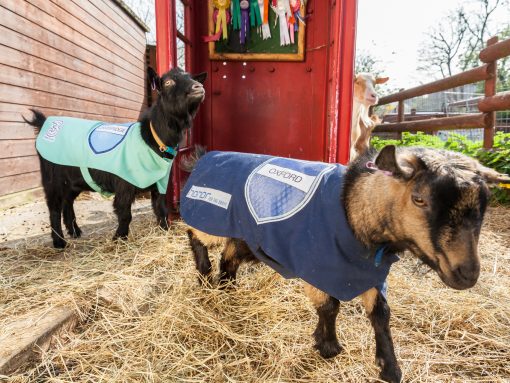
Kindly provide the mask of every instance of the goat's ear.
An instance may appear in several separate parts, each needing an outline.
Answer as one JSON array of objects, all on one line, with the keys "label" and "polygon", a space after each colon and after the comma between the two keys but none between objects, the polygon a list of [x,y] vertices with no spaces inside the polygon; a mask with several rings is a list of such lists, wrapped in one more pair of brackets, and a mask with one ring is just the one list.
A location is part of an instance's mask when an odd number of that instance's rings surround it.
[{"label": "goat's ear", "polygon": [[400,165],[399,167],[396,156],[396,149],[395,145],[386,145],[380,152],[375,160],[375,164],[379,170],[390,172],[395,175],[397,175],[401,173]]},{"label": "goat's ear", "polygon": [[478,163],[477,162],[477,167],[476,171],[487,183],[492,184],[496,184],[501,183],[506,184],[510,184],[510,176],[500,173],[490,168],[484,166]]},{"label": "goat's ear", "polygon": [[156,72],[152,67],[148,67],[147,72],[149,81],[151,85],[151,88],[154,90],[160,91],[161,89],[161,79]]},{"label": "goat's ear", "polygon": [[203,84],[204,84],[207,77],[207,72],[203,72],[192,76],[193,80],[197,81]]},{"label": "goat's ear", "polygon": [[387,145],[381,150],[379,154],[375,160],[375,164],[379,170],[391,173],[392,176],[399,178],[408,179],[412,177],[414,173],[418,170],[413,162],[406,158],[402,159],[405,164],[404,167],[401,167],[397,159],[396,148],[394,145]]},{"label": "goat's ear", "polygon": [[378,77],[375,79],[375,83],[378,84],[382,84],[386,83],[389,79],[389,77]]}]

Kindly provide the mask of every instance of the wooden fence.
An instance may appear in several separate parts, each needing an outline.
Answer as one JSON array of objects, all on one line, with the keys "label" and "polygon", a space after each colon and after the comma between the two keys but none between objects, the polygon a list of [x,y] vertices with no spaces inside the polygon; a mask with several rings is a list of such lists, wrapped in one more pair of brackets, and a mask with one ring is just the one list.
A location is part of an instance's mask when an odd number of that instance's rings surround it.
[{"label": "wooden fence", "polygon": [[[484,149],[492,148],[495,128],[495,112],[510,109],[510,91],[506,92],[496,93],[497,67],[497,60],[510,55],[510,39],[499,42],[496,36],[487,41],[487,47],[480,52],[479,57],[484,64],[476,68],[439,80],[392,94],[380,99],[378,105],[384,105],[398,101],[398,113],[397,122],[378,125],[374,130],[375,133],[384,132],[394,132],[413,131],[434,132],[440,130],[473,129],[484,128]],[[461,115],[457,116],[426,119],[414,119],[410,121],[404,121],[404,101],[416,97],[441,91],[468,84],[474,83],[485,80],[484,89],[484,97],[478,101],[479,113]]]}]

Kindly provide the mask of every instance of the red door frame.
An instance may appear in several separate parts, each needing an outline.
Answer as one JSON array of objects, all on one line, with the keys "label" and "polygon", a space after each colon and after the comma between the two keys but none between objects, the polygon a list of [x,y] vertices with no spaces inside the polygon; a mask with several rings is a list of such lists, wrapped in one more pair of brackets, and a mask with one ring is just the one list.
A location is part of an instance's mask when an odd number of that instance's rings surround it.
[{"label": "red door frame", "polygon": [[177,34],[176,19],[175,0],[155,0],[156,33],[156,51],[157,71],[159,75],[161,75],[176,65],[177,54],[176,41]]},{"label": "red door frame", "polygon": [[[355,51],[357,7],[357,0],[331,0],[332,19],[330,28],[329,77],[331,85],[329,90],[327,110],[328,115],[327,128],[328,135],[326,161],[345,164],[349,161],[350,132],[352,112],[352,105]],[[177,52],[176,47],[176,40],[177,34],[175,12],[175,0],[155,0],[157,52],[157,70],[160,75],[176,65]],[[175,202],[178,197],[180,186],[178,180],[174,179],[169,183],[174,186],[170,192],[170,201]]]},{"label": "red door frame", "polygon": [[332,42],[332,48],[330,54],[330,66],[329,71],[333,86],[330,93],[328,109],[330,117],[329,130],[329,148],[328,162],[335,162],[344,164],[348,163],[350,152],[350,135],[352,112],[354,70],[357,14],[357,0],[336,1],[337,6],[334,10],[334,17],[332,21],[330,41]]}]

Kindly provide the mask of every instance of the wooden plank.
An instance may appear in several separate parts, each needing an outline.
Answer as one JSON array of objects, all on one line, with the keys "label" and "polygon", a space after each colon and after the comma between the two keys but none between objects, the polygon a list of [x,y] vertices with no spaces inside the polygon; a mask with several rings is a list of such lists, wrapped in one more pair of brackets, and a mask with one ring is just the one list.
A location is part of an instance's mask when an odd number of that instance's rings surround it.
[{"label": "wooden plank", "polygon": [[0,159],[0,181],[4,177],[17,175],[27,173],[36,172],[40,170],[39,165],[39,160],[38,156],[27,156],[25,157],[18,157],[12,158]]},{"label": "wooden plank", "polygon": [[44,198],[44,193],[42,187],[38,187],[26,190],[18,192],[9,194],[4,196],[0,196],[0,209],[9,209],[18,206]]},{"label": "wooden plank", "polygon": [[510,91],[502,92],[495,95],[491,97],[487,97],[482,99],[478,101],[478,109],[482,112],[490,112],[495,111],[510,110]]},{"label": "wooden plank", "polygon": [[375,133],[382,132],[394,132],[413,131],[434,132],[438,130],[445,130],[466,129],[481,128],[485,126],[485,115],[482,113],[458,116],[432,119],[426,120],[410,121],[397,123],[393,123],[377,125],[374,131]]},{"label": "wooden plank", "polygon": [[[118,56],[104,48],[92,39],[84,35],[77,30],[61,22],[56,22],[56,17],[50,13],[46,13],[39,8],[28,2],[28,0],[20,2],[19,0],[3,0],[4,4],[17,14],[44,28],[46,31],[51,32],[67,40],[75,45],[83,48],[95,55],[96,59],[102,59],[112,63],[116,66],[125,70],[128,75],[140,77],[140,69],[143,74],[143,63],[137,59],[136,65],[121,57]],[[58,7],[54,6],[53,12],[56,12],[60,19],[65,17],[65,11]],[[47,7],[54,4],[48,1],[40,2],[40,6]]]},{"label": "wooden plank", "polygon": [[104,4],[88,0],[71,0],[87,13],[96,19],[96,22],[104,23],[111,31],[111,33],[115,34],[133,46],[138,49],[142,49],[146,42],[145,35],[140,35],[139,32],[135,33],[134,30],[130,24],[124,22],[117,17],[113,16],[112,12],[108,13],[103,11]]},{"label": "wooden plank", "polygon": [[[2,0],[11,10],[45,29],[58,35],[76,45],[81,47],[94,54],[97,58],[101,58],[113,63],[132,75],[136,76],[140,76],[140,71],[143,71],[143,63],[139,60],[129,60],[121,55],[117,55],[113,52],[101,46],[94,38],[82,33],[75,28],[61,21],[66,18],[66,11],[47,0],[26,0],[22,2],[15,0]],[[54,8],[47,12],[44,9]]]},{"label": "wooden plank", "polygon": [[[483,145],[484,149],[490,149],[493,147],[495,130],[495,112],[494,111],[490,112],[485,112],[485,125],[484,130]],[[484,94],[485,98],[487,98],[495,96],[496,92],[497,69],[496,62],[491,63],[487,64],[489,66],[488,71],[490,78],[485,81],[484,86]],[[488,47],[496,45],[498,41],[498,37],[496,36],[488,40],[487,43]]]},{"label": "wooden plank", "polygon": [[380,99],[378,105],[383,105],[416,97],[449,89],[463,85],[481,81],[489,78],[488,68],[487,64],[461,73],[456,75],[426,84],[398,92],[384,97]]},{"label": "wooden plank", "polygon": [[106,105],[110,105],[129,110],[135,110],[139,108],[143,100],[136,102],[116,97],[91,89],[79,85],[72,82],[74,78],[64,79],[59,79],[31,72],[13,67],[0,64],[0,83],[26,88],[68,97],[73,97],[77,99],[95,102]]},{"label": "wooden plank", "polygon": [[[56,338],[61,338],[65,334],[71,332],[78,324],[80,318],[76,309],[69,306],[58,306],[47,309],[30,312],[1,329],[0,336],[0,375],[12,373],[22,365],[30,361],[40,359],[41,353],[48,350],[55,342]],[[96,298],[92,301],[92,305],[81,307],[82,315],[86,315],[89,311],[98,309],[97,304],[100,301],[111,309],[134,315],[145,313],[148,309],[147,299],[155,292],[155,286],[148,283],[136,285],[136,295],[121,290],[118,283],[112,281],[97,289]]]},{"label": "wooden plank", "polygon": [[510,55],[510,39],[507,39],[492,45],[488,46],[480,52],[479,57],[482,62],[487,63],[497,60]]},{"label": "wooden plank", "polygon": [[[67,53],[62,52],[52,47],[47,46],[41,43],[3,26],[0,26],[0,35],[2,35],[2,40],[0,43],[0,50],[4,63],[8,64],[14,60],[22,65],[23,54],[38,59],[43,60],[47,64],[37,66],[37,71],[43,74],[54,71],[64,78],[68,76],[60,72],[66,70],[76,76],[76,82],[83,80],[88,82],[90,87],[116,96],[125,98],[134,101],[138,101],[143,94],[143,90],[139,87],[115,74],[92,65]],[[10,55],[17,55],[11,58]]]},{"label": "wooden plank", "polygon": [[[65,116],[112,122],[125,122],[129,120],[125,118],[108,116],[92,113],[88,111],[83,112],[75,111],[62,110],[50,108],[39,108],[46,116]],[[33,115],[29,109],[33,107],[33,105],[26,105],[14,104],[3,102],[0,105],[0,121],[6,122],[22,122],[22,116],[29,118]]]},{"label": "wooden plank", "polygon": [[[119,97],[138,102],[143,95],[144,89],[116,75],[114,71],[110,72],[94,66],[82,60],[52,48],[4,27],[0,25],[0,34],[4,37],[0,45],[0,52],[6,64],[14,60],[20,59],[19,64],[24,65],[22,61],[23,54],[46,63],[37,67],[37,71],[44,74],[50,72],[62,73],[60,72],[73,73],[76,78],[76,82],[88,81],[88,87]],[[7,59],[9,52],[17,56]],[[68,75],[58,74],[64,78]]]},{"label": "wooden plank", "polygon": [[33,172],[17,175],[0,178],[0,196],[2,196],[34,188],[41,186],[40,171]]},{"label": "wooden plank", "polygon": [[123,10],[122,15],[125,16],[129,16],[128,20],[129,19],[132,23],[134,20],[135,25],[142,31],[140,32],[146,33],[150,32],[150,29],[140,17],[128,6],[127,5],[124,0],[110,0],[109,3],[113,6],[112,2],[116,4],[119,9]]},{"label": "wooden plank", "polygon": [[47,13],[54,16],[60,22],[65,24],[76,31],[97,43],[105,49],[114,53],[118,56],[127,60],[137,66],[141,64],[143,69],[142,57],[140,55],[142,49],[134,47],[125,40],[112,33],[105,27],[104,23],[93,22],[93,18],[72,2],[68,0],[54,0],[42,2],[38,0],[27,0]]},{"label": "wooden plank", "polygon": [[74,309],[70,307],[55,307],[45,312],[39,313],[15,322],[7,326],[3,331],[4,335],[0,339],[0,343],[2,347],[0,350],[0,374],[8,374],[14,371],[23,364],[37,357],[43,351],[48,350],[52,343],[52,338],[59,336],[62,332],[70,330],[75,327],[78,322],[78,316]]},{"label": "wooden plank", "polygon": [[29,156],[36,155],[35,144],[35,137],[34,139],[14,140],[0,140],[0,158],[7,158],[23,156]]},{"label": "wooden plank", "polygon": [[138,41],[142,41],[146,44],[146,35],[144,30],[128,15],[126,13],[115,1],[107,0],[90,0],[102,13],[106,15],[114,22],[124,31]]},{"label": "wooden plank", "polygon": [[24,122],[7,122],[1,120],[2,115],[0,112],[0,140],[13,139],[31,139],[35,137],[35,133],[32,127]]},{"label": "wooden plank", "polygon": [[[101,68],[108,72],[127,80],[134,87],[138,87],[139,91],[143,93],[143,88],[145,84],[144,78],[139,76],[134,75],[121,67],[115,65],[111,62],[100,57],[78,45],[66,39],[59,35],[47,30],[38,24],[28,20],[22,14],[20,15],[0,6],[0,16],[1,24],[7,28],[11,29],[42,43],[48,46],[69,54],[74,57],[89,63],[96,67]],[[18,8],[20,8],[19,4],[26,4],[23,2],[16,2]],[[9,2],[14,0],[5,0]],[[51,19],[47,22],[51,23]]]},{"label": "wooden plank", "polygon": [[77,99],[70,97],[66,97],[48,93],[41,92],[36,90],[8,85],[0,83],[0,102],[8,102],[18,104],[23,104],[30,105],[37,108],[47,108],[58,109],[64,111],[74,111],[86,113],[87,111],[92,110],[99,114],[116,118],[121,118],[127,121],[133,121],[138,119],[141,113],[142,107],[138,111],[115,107]]}]

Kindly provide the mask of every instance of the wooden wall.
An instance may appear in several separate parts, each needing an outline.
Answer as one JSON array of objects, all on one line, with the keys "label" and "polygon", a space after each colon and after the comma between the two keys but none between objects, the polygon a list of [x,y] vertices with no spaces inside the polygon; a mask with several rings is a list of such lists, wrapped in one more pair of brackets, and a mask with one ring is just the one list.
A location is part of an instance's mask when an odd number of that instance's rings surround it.
[{"label": "wooden wall", "polygon": [[136,120],[146,105],[145,58],[146,43],[145,34],[146,27],[126,12],[120,0],[1,0],[0,5],[0,196],[34,188],[40,185],[39,164],[34,145],[34,134],[32,128],[23,122],[22,115],[30,116],[29,108],[36,107],[48,115],[62,115],[116,122]]}]

